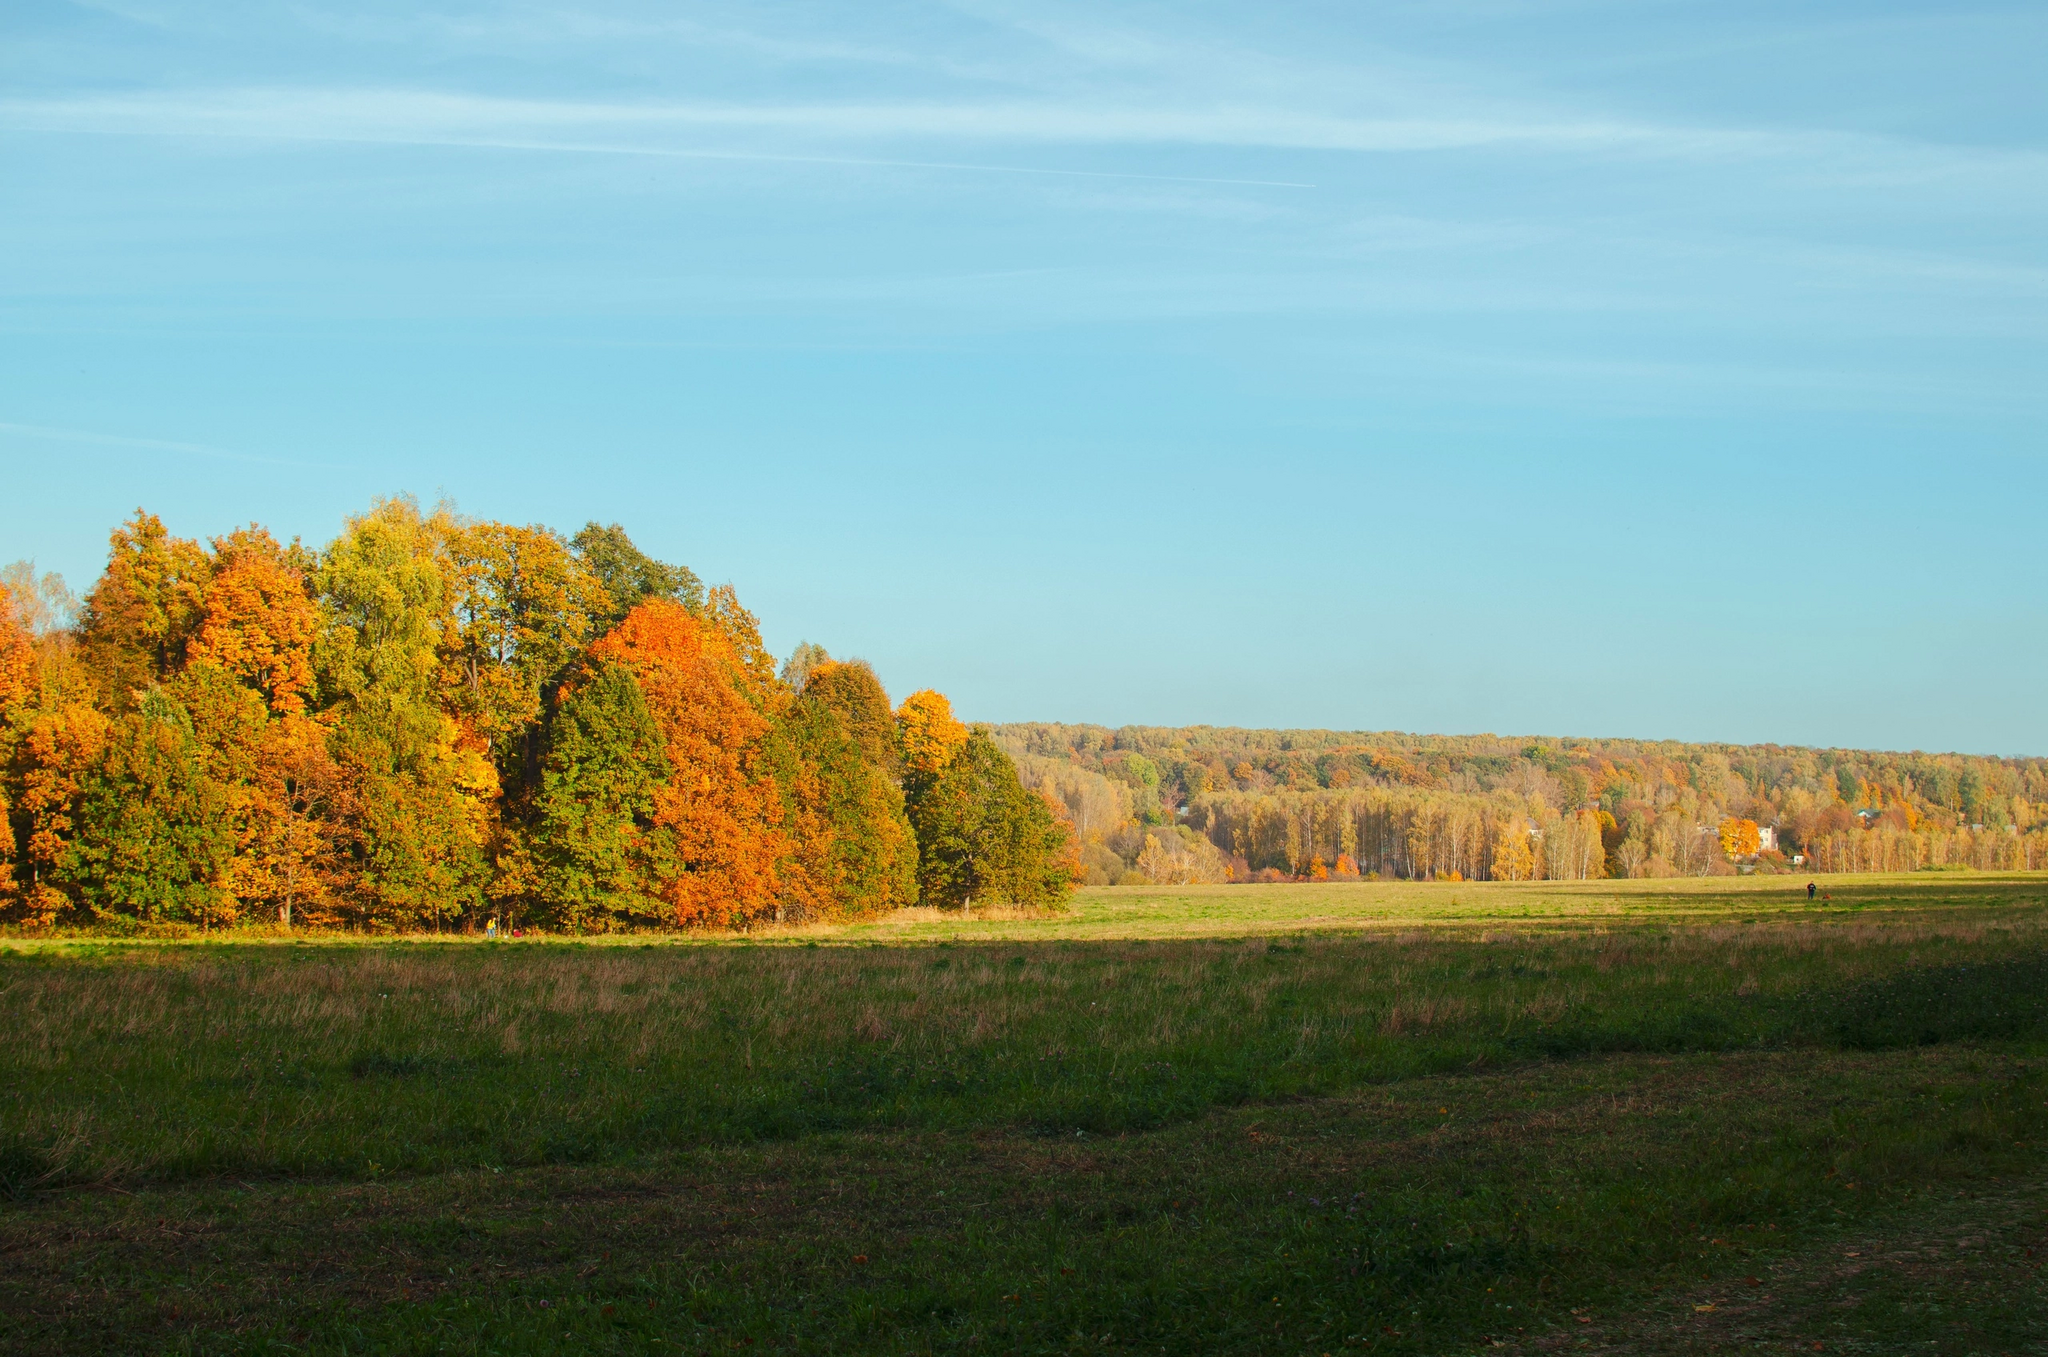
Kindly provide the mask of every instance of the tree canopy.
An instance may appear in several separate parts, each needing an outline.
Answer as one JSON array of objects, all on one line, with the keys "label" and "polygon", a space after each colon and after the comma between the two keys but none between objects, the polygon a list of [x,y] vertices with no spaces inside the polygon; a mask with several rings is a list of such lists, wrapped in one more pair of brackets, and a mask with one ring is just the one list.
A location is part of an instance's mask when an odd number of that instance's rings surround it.
[{"label": "tree canopy", "polygon": [[[208,927],[255,921],[377,930],[475,928],[485,919],[590,932],[645,926],[741,927],[864,916],[918,902],[922,853],[905,795],[904,731],[911,730],[927,786],[967,740],[943,696],[922,691],[897,712],[871,667],[808,646],[779,677],[753,618],[729,586],[707,591],[692,570],[647,556],[616,523],[575,533],[471,518],[401,496],[375,502],[319,551],[280,542],[256,524],[204,543],[177,537],[145,510],[112,531],[107,569],[77,609],[60,581],[21,562],[0,574],[0,922]],[[1048,905],[1062,898],[1016,870],[984,887]],[[1017,835],[1017,828],[984,806],[976,833]],[[1012,795],[1001,779],[979,751],[980,782]],[[1059,826],[1031,830],[1056,849]]]}]

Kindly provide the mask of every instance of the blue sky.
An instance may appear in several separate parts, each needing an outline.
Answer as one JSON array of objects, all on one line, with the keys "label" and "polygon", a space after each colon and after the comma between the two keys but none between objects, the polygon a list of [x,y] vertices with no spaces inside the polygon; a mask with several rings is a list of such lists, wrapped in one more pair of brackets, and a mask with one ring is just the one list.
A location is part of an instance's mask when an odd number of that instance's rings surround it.
[{"label": "blue sky", "polygon": [[254,520],[320,542],[374,495],[405,490],[513,521],[621,520],[647,549],[738,587],[779,654],[805,638],[874,660],[894,692],[937,685],[970,717],[1590,734],[2046,753],[2048,417],[2048,7],[2021,5],[1450,0],[1428,4],[579,3],[16,1],[0,49],[0,555],[91,580],[110,526],[142,503],[191,536]]}]

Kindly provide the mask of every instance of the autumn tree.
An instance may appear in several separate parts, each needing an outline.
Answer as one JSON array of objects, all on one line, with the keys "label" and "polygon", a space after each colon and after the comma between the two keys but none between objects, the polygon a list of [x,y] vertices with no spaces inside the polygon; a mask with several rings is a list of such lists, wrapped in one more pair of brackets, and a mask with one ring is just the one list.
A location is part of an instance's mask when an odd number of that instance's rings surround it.
[{"label": "autumn tree", "polygon": [[780,673],[781,681],[793,691],[803,692],[813,672],[832,662],[830,655],[824,647],[804,640],[798,644],[784,663]]},{"label": "autumn tree", "polygon": [[109,559],[104,573],[85,599],[79,630],[85,665],[96,678],[105,703],[118,711],[129,708],[151,685],[168,679],[184,663],[185,651],[202,622],[204,590],[213,570],[213,562],[198,542],[170,537],[159,518],[139,509],[131,519],[111,533]]},{"label": "autumn tree", "polygon": [[1652,839],[1653,831],[1647,815],[1640,810],[1629,816],[1619,843],[1610,852],[1610,861],[1619,876],[1634,878],[1648,874],[1654,854]]},{"label": "autumn tree", "polygon": [[328,609],[328,620],[317,640],[314,653],[324,699],[389,747],[394,760],[414,761],[443,737],[444,718],[435,699],[440,647],[453,628],[447,579],[440,557],[446,521],[429,520],[408,498],[379,501],[370,512],[347,520],[344,532],[325,552],[316,576],[316,590]]},{"label": "autumn tree", "polygon": [[521,527],[489,521],[464,521],[451,526],[446,543],[453,624],[446,642],[448,661],[444,674],[446,704],[492,747],[502,777],[510,785],[520,784],[537,769],[543,696],[589,640],[594,620],[610,613],[611,600],[602,583],[559,534],[540,526]]},{"label": "autumn tree", "polygon": [[1206,839],[1187,826],[1162,826],[1146,833],[1135,866],[1147,881],[1157,884],[1194,884],[1222,882],[1228,878],[1228,868],[1219,850]]},{"label": "autumn tree", "polygon": [[345,855],[352,911],[360,921],[381,927],[437,925],[481,905],[491,808],[499,786],[485,740],[459,725],[439,704],[441,648],[454,630],[444,544],[450,525],[446,514],[425,517],[411,500],[393,499],[347,521],[343,535],[324,553],[315,581],[329,618],[314,644],[314,663],[331,724],[331,747],[339,767],[335,811]]},{"label": "autumn tree", "polygon": [[40,641],[68,631],[79,603],[57,572],[37,573],[33,560],[17,560],[0,569],[0,584],[11,596],[11,612],[20,629],[31,642]]},{"label": "autumn tree", "polygon": [[667,833],[672,871],[655,886],[673,923],[725,926],[772,918],[777,903],[778,864],[786,850],[780,794],[773,781],[764,746],[772,721],[758,706],[758,666],[749,664],[747,620],[733,599],[700,617],[675,600],[649,598],[588,650],[592,663],[617,665],[631,674],[661,735],[670,777],[653,791],[651,826]]},{"label": "autumn tree", "polygon": [[330,821],[338,775],[327,747],[327,730],[309,713],[316,696],[313,651],[322,623],[309,575],[316,561],[296,544],[281,546],[266,530],[253,526],[212,540],[214,568],[203,592],[200,623],[174,691],[190,712],[201,743],[209,752],[209,772],[223,782],[233,807],[237,848],[229,887],[239,906],[273,908],[279,921],[290,926],[304,910],[325,919],[336,862]]},{"label": "autumn tree", "polygon": [[22,625],[13,593],[5,583],[0,583],[0,913],[13,913],[18,892],[15,870],[17,842],[12,820],[11,796],[16,795],[8,772],[16,736],[16,714],[26,706],[34,664],[34,652],[29,632]]},{"label": "autumn tree", "polygon": [[1761,846],[1759,826],[1754,820],[1729,817],[1721,820],[1718,827],[1719,840],[1723,853],[1732,858],[1755,856],[1759,851]]},{"label": "autumn tree", "polygon": [[837,714],[864,760],[893,778],[902,776],[903,757],[897,720],[890,708],[888,696],[874,670],[865,660],[825,661],[811,669],[802,688],[803,696]]},{"label": "autumn tree", "polygon": [[1496,827],[1491,856],[1492,866],[1490,875],[1494,880],[1517,881],[1534,879],[1537,872],[1537,858],[1532,849],[1529,825],[1518,817],[1502,820]]},{"label": "autumn tree", "polygon": [[[141,513],[113,535],[107,572],[91,594],[81,622],[80,660],[69,657],[68,638],[54,631],[43,638],[37,710],[19,722],[13,770],[28,843],[27,866],[45,890],[32,915],[48,919],[73,904],[98,914],[124,914],[131,906],[158,920],[192,912],[175,902],[142,900],[121,883],[134,843],[179,843],[181,853],[213,864],[202,888],[185,882],[187,902],[204,898],[203,919],[222,922],[281,891],[286,915],[294,885],[278,886],[274,869],[287,840],[306,838],[287,807],[289,778],[275,766],[280,750],[317,747],[325,740],[305,715],[312,688],[311,645],[319,617],[303,573],[311,558],[255,526],[214,540],[210,549],[169,536],[154,517]],[[72,668],[97,669],[97,696],[117,717],[112,728],[100,712],[80,710],[83,687],[62,677]],[[109,796],[142,797],[133,823],[106,817]],[[54,613],[62,585],[44,580],[43,608]],[[137,726],[137,701],[149,699],[155,716]],[[181,781],[188,764],[197,770],[190,786]],[[172,758],[172,730],[182,731]]]},{"label": "autumn tree", "polygon": [[911,693],[895,714],[906,779],[933,778],[967,742],[970,732],[952,713],[950,702],[940,693],[928,689]]},{"label": "autumn tree", "polygon": [[[885,761],[890,748],[872,751],[814,677],[804,693],[778,716],[773,742],[777,783],[783,793],[790,856],[782,872],[783,895],[777,921],[789,921],[789,906],[798,918],[861,917],[912,904],[917,900],[917,843],[906,814],[904,796]],[[887,720],[886,697],[880,711]]]},{"label": "autumn tree", "polygon": [[91,704],[64,696],[11,712],[10,813],[17,850],[16,890],[18,918],[30,924],[48,924],[73,903],[58,886],[68,847],[77,827],[73,814],[85,781],[97,767],[106,743],[108,719]]},{"label": "autumn tree", "polygon": [[0,714],[27,701],[32,680],[35,656],[32,635],[22,622],[13,591],[4,583],[0,583]]},{"label": "autumn tree", "polygon": [[304,711],[313,686],[312,645],[318,626],[318,610],[309,592],[303,562],[293,560],[266,530],[253,526],[214,540],[212,562],[198,595],[196,622],[184,658],[191,662],[210,662],[252,686],[270,710],[282,713]]},{"label": "autumn tree", "polygon": [[765,712],[789,696],[786,687],[778,683],[775,662],[763,643],[757,618],[740,603],[735,589],[729,584],[711,589],[705,596],[701,616],[722,639],[735,666],[735,678],[747,700],[758,710]]},{"label": "autumn tree", "polygon": [[7,824],[0,841],[10,857],[11,892],[0,890],[0,910],[17,922],[48,925],[76,906],[73,897],[58,887],[59,869],[76,828],[74,816],[82,779],[96,767],[103,751],[108,719],[94,705],[101,689],[78,659],[72,636],[60,623],[70,597],[60,578],[47,574],[38,579],[29,563],[19,562],[8,568],[8,602],[0,611],[0,741],[0,799]]},{"label": "autumn tree", "polygon": [[1598,813],[1581,810],[1549,822],[1545,827],[1543,841],[1543,857],[1544,875],[1550,879],[1579,880],[1600,878],[1605,875],[1605,853],[1601,833],[1603,827]]},{"label": "autumn tree", "polygon": [[274,908],[279,922],[288,927],[302,917],[317,924],[337,920],[337,893],[349,880],[344,853],[348,785],[330,750],[327,728],[304,714],[284,713],[267,723],[257,769],[259,795],[253,800],[245,858],[236,875],[237,889],[247,903],[264,902]]}]

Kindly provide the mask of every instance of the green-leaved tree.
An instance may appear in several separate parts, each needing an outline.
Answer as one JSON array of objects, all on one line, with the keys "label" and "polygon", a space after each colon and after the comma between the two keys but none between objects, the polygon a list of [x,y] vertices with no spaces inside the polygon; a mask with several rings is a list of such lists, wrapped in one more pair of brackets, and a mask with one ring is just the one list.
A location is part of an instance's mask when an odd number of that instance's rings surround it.
[{"label": "green-leaved tree", "polygon": [[794,904],[801,919],[868,916],[916,903],[917,844],[905,811],[904,794],[887,767],[872,760],[839,711],[818,696],[817,680],[778,717],[769,749],[784,802],[783,822],[789,832],[790,856],[781,874],[785,884],[781,921],[790,922],[788,907]]},{"label": "green-leaved tree", "polygon": [[554,718],[533,819],[542,903],[556,922],[575,931],[601,930],[617,923],[653,920],[663,912],[655,891],[660,876],[673,869],[667,831],[653,827],[654,797],[671,772],[660,730],[630,669],[605,662],[561,701]]},{"label": "green-leaved tree", "polygon": [[1063,903],[1075,883],[1071,834],[1043,799],[1023,787],[1012,761],[983,728],[975,728],[964,745],[935,773],[913,773],[906,781],[910,818],[918,840],[918,892],[923,903],[964,908],[976,899],[1045,908]]},{"label": "green-leaved tree", "polygon": [[149,923],[218,923],[226,895],[222,884],[236,850],[226,788],[206,774],[205,755],[186,710],[160,689],[152,686],[112,731],[102,762],[83,779],[75,814],[76,833],[67,843],[57,876],[95,916]]},{"label": "green-leaved tree", "polygon": [[693,614],[701,612],[705,604],[705,589],[696,574],[686,567],[658,561],[638,549],[620,524],[600,525],[591,521],[571,539],[571,545],[585,568],[599,581],[611,604],[598,618],[600,632],[616,624],[641,602],[651,598],[677,601]]},{"label": "green-leaved tree", "polygon": [[486,742],[457,724],[439,705],[442,648],[454,635],[445,540],[451,524],[444,513],[425,518],[410,500],[393,498],[348,521],[344,534],[325,552],[315,581],[327,618],[314,646],[314,660],[323,699],[329,704],[330,740],[343,785],[337,800],[337,831],[350,858],[348,912],[376,927],[435,926],[462,917],[482,902],[487,869],[485,854],[498,782]]}]

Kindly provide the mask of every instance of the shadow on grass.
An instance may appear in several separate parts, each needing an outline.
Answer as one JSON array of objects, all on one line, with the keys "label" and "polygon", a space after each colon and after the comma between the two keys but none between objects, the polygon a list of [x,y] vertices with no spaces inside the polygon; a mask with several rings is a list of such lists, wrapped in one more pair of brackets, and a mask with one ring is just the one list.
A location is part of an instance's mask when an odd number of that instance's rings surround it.
[{"label": "shadow on grass", "polygon": [[2048,1037],[2048,953],[1990,962],[1916,968],[1855,986],[1833,999],[1833,1039],[1845,1049],[1874,1050],[1962,1041],[1995,1041]]},{"label": "shadow on grass", "polygon": [[19,1201],[42,1189],[62,1185],[64,1177],[61,1167],[43,1150],[21,1138],[0,1142],[0,1200]]},{"label": "shadow on grass", "polygon": [[1674,1006],[1657,1012],[1608,1015],[1581,1009],[1564,1021],[1506,1035],[1501,1045],[1514,1055],[1552,1059],[1611,1053],[1703,1053],[1765,1048],[1812,1047],[1871,1051],[1959,1042],[2048,1040],[2048,952],[1995,961],[1918,967],[1833,990],[1818,990],[1790,996],[1733,996],[1719,1002]]},{"label": "shadow on grass", "polygon": [[[0,1200],[77,1180],[161,1181],[226,1174],[355,1178],[466,1167],[619,1162],[689,1146],[787,1141],[820,1134],[892,1130],[1003,1131],[1066,1139],[1155,1131],[1227,1106],[1283,1104],[1421,1077],[1609,1055],[1673,1055],[1796,1049],[1865,1051],[1959,1043],[2048,1043],[2048,952],[2036,948],[1960,963],[1945,957],[1870,978],[1804,976],[1805,988],[1702,991],[1664,976],[1700,963],[1644,944],[1614,977],[1563,948],[1536,942],[1517,954],[1465,944],[1389,964],[1383,948],[1356,942],[1320,948],[1264,940],[1178,948],[1157,968],[1150,948],[979,948],[814,960],[820,953],[738,953],[613,965],[611,1000],[574,1013],[618,1015],[554,1045],[539,1044],[572,1020],[561,1007],[511,1009],[505,975],[489,994],[527,1028],[525,1047],[408,997],[332,1008],[338,1055],[323,1061],[298,1027],[245,1021],[243,981],[175,982],[166,1000],[174,1014],[210,1000],[220,1017],[137,1037],[125,1028],[69,1049],[70,1069],[95,1069],[100,1083],[61,1078],[14,1125],[0,1124]],[[973,1029],[985,1007],[1014,1015],[984,1040],[931,1040],[932,1033]],[[434,989],[469,996],[484,954],[473,950]],[[680,1011],[696,1015],[651,1046],[639,1025]],[[108,1094],[153,1107],[150,1118],[127,1117]],[[64,994],[71,1005],[97,1001],[95,987],[80,982]],[[1142,979],[1152,987],[1120,1007],[1110,1001]],[[789,1012],[802,1014],[801,1041],[788,1038]],[[324,976],[315,994],[349,993]],[[548,981],[587,980],[582,969]]]}]

